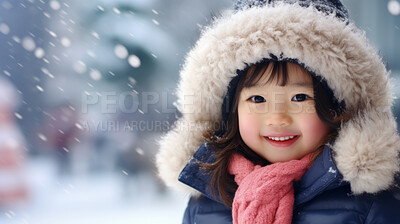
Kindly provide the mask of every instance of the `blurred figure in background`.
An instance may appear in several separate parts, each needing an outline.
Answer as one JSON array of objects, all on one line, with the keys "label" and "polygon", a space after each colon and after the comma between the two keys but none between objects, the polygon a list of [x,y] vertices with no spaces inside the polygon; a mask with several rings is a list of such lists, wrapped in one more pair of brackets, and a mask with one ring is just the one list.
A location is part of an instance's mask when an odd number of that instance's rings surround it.
[{"label": "blurred figure in background", "polygon": [[38,134],[43,146],[50,154],[54,156],[58,166],[58,175],[63,176],[71,173],[71,154],[70,152],[74,144],[80,141],[79,138],[83,134],[80,128],[76,124],[78,123],[79,115],[76,111],[74,107],[65,102],[54,107],[49,110],[49,112],[46,112],[46,119],[42,123],[41,129]]},{"label": "blurred figure in background", "polygon": [[9,209],[25,203],[28,199],[28,191],[25,166],[26,156],[26,147],[25,140],[14,118],[21,116],[15,112],[20,103],[20,98],[14,86],[7,80],[3,78],[0,78],[0,209]]}]

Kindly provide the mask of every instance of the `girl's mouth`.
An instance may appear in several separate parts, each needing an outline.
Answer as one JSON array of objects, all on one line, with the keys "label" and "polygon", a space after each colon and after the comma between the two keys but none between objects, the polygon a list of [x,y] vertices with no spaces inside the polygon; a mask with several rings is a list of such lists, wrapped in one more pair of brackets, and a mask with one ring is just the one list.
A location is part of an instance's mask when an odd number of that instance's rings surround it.
[{"label": "girl's mouth", "polygon": [[265,139],[272,145],[278,147],[288,147],[292,145],[292,144],[296,142],[299,137],[299,135],[289,135],[287,136],[274,137],[272,136],[264,136]]}]

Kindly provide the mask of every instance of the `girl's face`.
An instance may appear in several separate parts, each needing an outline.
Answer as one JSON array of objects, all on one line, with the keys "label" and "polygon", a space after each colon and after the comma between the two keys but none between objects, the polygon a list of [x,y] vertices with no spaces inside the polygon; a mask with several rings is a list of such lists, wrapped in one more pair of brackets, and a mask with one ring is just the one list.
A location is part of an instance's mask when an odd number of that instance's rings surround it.
[{"label": "girl's face", "polygon": [[239,96],[238,107],[239,132],[245,144],[259,155],[265,159],[272,163],[300,159],[307,154],[312,152],[325,143],[326,138],[330,131],[329,127],[321,121],[316,112],[314,102],[313,84],[311,76],[297,65],[292,63],[287,64],[288,79],[286,85],[282,86],[278,85],[276,79],[266,83],[271,72],[271,62],[265,73],[255,86],[249,87],[244,87]]}]

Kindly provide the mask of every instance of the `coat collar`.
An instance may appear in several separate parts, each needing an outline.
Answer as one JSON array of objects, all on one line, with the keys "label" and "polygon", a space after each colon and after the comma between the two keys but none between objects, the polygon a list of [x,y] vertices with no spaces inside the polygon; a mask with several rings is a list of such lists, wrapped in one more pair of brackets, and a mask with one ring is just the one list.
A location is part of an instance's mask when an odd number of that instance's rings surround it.
[{"label": "coat collar", "polygon": [[327,190],[333,189],[350,183],[343,181],[343,177],[337,168],[332,156],[332,150],[329,146],[325,146],[323,151],[316,159],[313,164],[310,168],[304,175],[300,181],[294,184],[295,190],[295,206],[309,201],[318,195],[322,193]]},{"label": "coat collar", "polygon": [[210,198],[210,199],[215,200],[220,202],[220,200],[213,197],[208,184],[211,178],[205,171],[200,168],[200,163],[213,163],[215,160],[213,156],[214,152],[209,148],[207,143],[203,143],[195,153],[179,175],[179,181],[191,187]]},{"label": "coat collar", "polygon": [[[325,191],[349,184],[348,182],[343,181],[343,177],[337,168],[332,157],[332,149],[326,145],[323,152],[318,156],[309,170],[305,174],[302,179],[294,184],[295,192],[295,199],[294,206],[307,202]],[[200,162],[205,163],[211,163],[215,161],[214,156],[213,158],[214,152],[209,147],[207,143],[203,143],[196,152],[179,175],[179,181],[191,187],[200,192],[209,198],[221,203],[220,199],[213,196],[208,185],[210,177],[206,172],[202,170],[199,164]]]}]

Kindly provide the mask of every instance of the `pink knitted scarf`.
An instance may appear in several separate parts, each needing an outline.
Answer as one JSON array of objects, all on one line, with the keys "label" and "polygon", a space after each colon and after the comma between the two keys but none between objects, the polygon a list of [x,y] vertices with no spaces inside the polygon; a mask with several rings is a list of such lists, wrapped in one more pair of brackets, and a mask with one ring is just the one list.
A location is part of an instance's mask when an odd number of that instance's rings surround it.
[{"label": "pink knitted scarf", "polygon": [[233,223],[248,224],[260,223],[275,224],[287,224],[291,223],[293,209],[294,197],[293,180],[299,181],[308,168],[308,165],[311,159],[311,154],[307,155],[300,160],[293,160],[286,162],[280,162],[265,166],[255,165],[240,154],[233,154],[230,160],[229,167],[229,173],[235,176],[235,181],[239,186],[235,194],[232,206]]}]

